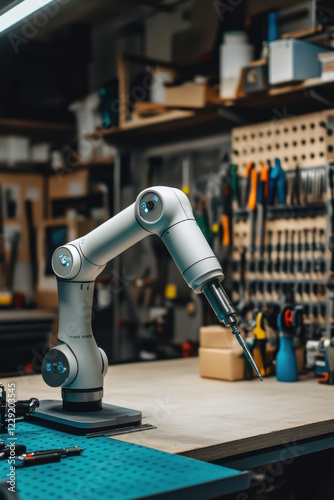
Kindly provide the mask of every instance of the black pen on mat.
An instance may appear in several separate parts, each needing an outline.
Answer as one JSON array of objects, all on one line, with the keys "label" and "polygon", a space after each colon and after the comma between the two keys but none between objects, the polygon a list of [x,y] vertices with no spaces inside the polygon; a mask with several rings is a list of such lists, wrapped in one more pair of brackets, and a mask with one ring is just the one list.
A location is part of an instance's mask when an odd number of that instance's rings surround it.
[{"label": "black pen on mat", "polygon": [[83,450],[84,452],[84,449],[80,447],[76,446],[76,447],[63,448],[59,448],[46,450],[37,450],[33,452],[23,453],[19,454],[24,458],[29,457],[31,457],[46,455],[57,454],[61,456],[62,458],[80,455]]},{"label": "black pen on mat", "polygon": [[26,452],[26,446],[24,445],[16,445],[12,447],[11,446],[7,446],[3,449],[0,452],[0,461],[8,458],[11,456],[17,456],[22,454]]},{"label": "black pen on mat", "polygon": [[30,457],[19,456],[15,461],[15,466],[19,468],[32,466],[41,465],[58,462],[62,461],[61,460],[61,455],[56,453],[52,453],[54,454],[46,454],[38,455]]}]

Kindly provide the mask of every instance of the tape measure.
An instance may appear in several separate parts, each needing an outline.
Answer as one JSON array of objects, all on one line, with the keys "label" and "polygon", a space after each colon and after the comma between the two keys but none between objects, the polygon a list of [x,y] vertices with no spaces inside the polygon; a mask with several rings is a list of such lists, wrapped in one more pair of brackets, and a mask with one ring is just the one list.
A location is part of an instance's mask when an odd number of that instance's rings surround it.
[{"label": "tape measure", "polygon": [[277,319],[277,325],[280,331],[285,334],[289,335],[293,335],[296,333],[296,329],[303,325],[303,310],[302,306],[297,306],[295,307],[290,305],[286,305],[282,310],[280,314]]}]

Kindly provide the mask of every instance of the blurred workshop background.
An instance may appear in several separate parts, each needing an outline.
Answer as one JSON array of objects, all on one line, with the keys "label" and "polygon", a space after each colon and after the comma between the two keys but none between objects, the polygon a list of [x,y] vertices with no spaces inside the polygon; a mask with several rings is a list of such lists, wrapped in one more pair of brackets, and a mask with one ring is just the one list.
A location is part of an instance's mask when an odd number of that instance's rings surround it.
[{"label": "blurred workshop background", "polygon": [[[156,184],[177,187],[189,196],[197,222],[224,268],[224,286],[238,311],[239,325],[264,376],[275,374],[281,379],[295,379],[298,373],[315,370],[319,381],[334,383],[332,328],[334,324],[334,171],[334,4],[328,0],[122,0],[58,0],[47,5],[10,29],[0,24],[0,374],[39,373],[43,356],[56,341],[58,296],[50,258],[57,247],[92,230],[130,204],[142,189]],[[233,380],[252,377],[233,336],[221,336],[222,330],[208,305],[188,288],[159,237],[150,236],[114,259],[97,279],[92,322],[97,343],[106,351],[110,364],[194,356],[200,352],[200,369],[203,376]],[[12,1],[0,0],[1,15],[10,8]],[[293,356],[284,363],[280,372],[280,356]]]}]

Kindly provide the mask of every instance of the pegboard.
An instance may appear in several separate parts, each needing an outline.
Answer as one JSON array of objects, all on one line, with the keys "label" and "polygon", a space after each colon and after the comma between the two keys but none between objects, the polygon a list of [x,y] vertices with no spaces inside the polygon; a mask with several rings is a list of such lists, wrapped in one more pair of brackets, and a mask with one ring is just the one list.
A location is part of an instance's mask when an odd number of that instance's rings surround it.
[{"label": "pegboard", "polygon": [[239,127],[232,130],[232,162],[238,165],[238,174],[242,176],[248,162],[253,162],[258,165],[262,162],[274,162],[275,158],[280,158],[282,166],[286,171],[295,169],[298,162],[300,168],[306,168],[324,166],[329,162],[334,161],[334,109],[295,117],[284,117],[260,124]]},{"label": "pegboard", "polygon": [[[264,251],[261,255],[257,244],[251,256],[250,251],[250,220],[235,219],[233,226],[233,260],[232,265],[234,286],[232,297],[234,301],[242,299],[251,300],[255,302],[276,302],[280,300],[282,293],[293,292],[295,302],[305,306],[305,323],[325,326],[327,310],[326,305],[328,299],[326,285],[328,278],[328,264],[330,256],[327,243],[327,217],[325,214],[312,217],[292,218],[286,219],[280,218],[266,221],[264,243]],[[243,253],[246,257],[245,266],[245,279],[244,288],[240,290],[242,259]],[[252,283],[256,288],[252,290]]]},{"label": "pegboard", "polygon": [[[321,238],[317,239],[317,244],[321,243],[325,248],[323,259],[328,260],[330,256],[327,246],[327,238],[326,234],[327,228],[327,219],[323,216],[317,216],[315,217],[307,217],[299,219],[296,224],[296,219],[277,219],[267,221],[265,231],[264,246],[268,248],[269,238],[269,233],[271,233],[270,242],[273,248],[272,253],[272,257],[276,257],[276,252],[275,248],[278,242],[278,234],[281,233],[283,243],[285,230],[291,235],[295,230],[295,237],[293,242],[295,246],[295,250],[297,253],[298,239],[298,233],[302,232],[302,243],[304,243],[306,233],[308,242],[311,247],[312,239],[311,232],[315,229],[322,234]],[[241,220],[234,221],[233,230],[233,260],[240,261],[240,248],[249,248],[250,240],[249,221]],[[313,277],[314,279],[321,278],[326,279],[327,275]],[[258,257],[257,253],[258,248],[255,249],[255,257]],[[233,278],[238,279],[235,273]],[[318,248],[314,252],[319,253]],[[250,276],[254,279],[257,276]]]},{"label": "pegboard", "polygon": [[[26,468],[16,469],[16,480],[17,492],[21,500],[42,500],[54,498],[58,500],[72,500],[76,498],[83,500],[122,500],[148,497],[155,498],[173,499],[178,494],[185,498],[209,498],[247,488],[248,484],[248,472],[242,472],[141,446],[104,437],[92,438],[71,435],[57,431],[42,428],[31,423],[17,423],[16,444],[26,444],[28,451],[77,446],[85,448],[81,456],[64,458],[61,462]],[[0,462],[0,481],[7,481],[8,461]],[[7,435],[1,435],[5,440]]]}]

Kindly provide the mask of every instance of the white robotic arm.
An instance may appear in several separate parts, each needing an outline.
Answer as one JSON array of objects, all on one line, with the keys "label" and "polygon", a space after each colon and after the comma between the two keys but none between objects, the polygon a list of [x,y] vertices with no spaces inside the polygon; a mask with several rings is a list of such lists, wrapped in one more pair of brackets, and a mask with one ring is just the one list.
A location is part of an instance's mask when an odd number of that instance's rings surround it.
[{"label": "white robotic arm", "polygon": [[[180,190],[166,187],[154,187],[142,191],[133,204],[85,236],[57,249],[54,253],[52,260],[53,269],[57,277],[59,300],[59,324],[58,343],[45,357],[42,368],[42,374],[46,383],[54,388],[62,385],[63,409],[69,411],[94,411],[102,408],[103,378],[108,368],[108,361],[105,353],[97,347],[91,328],[91,314],[95,279],[103,270],[107,262],[151,233],[157,234],[165,244],[185,280],[195,293],[204,293],[220,321],[232,328],[243,348],[247,349],[236,326],[236,312],[220,283],[224,277],[221,267],[195,220],[189,200]],[[246,353],[251,362],[255,365],[248,351]]]}]

